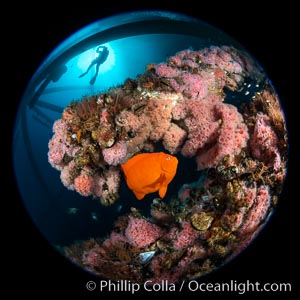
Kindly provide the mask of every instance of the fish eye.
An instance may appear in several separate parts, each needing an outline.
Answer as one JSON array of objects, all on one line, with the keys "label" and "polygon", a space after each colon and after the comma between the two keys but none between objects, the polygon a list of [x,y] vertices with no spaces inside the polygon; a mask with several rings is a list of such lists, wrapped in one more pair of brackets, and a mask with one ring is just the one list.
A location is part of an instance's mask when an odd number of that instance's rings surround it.
[{"label": "fish eye", "polygon": [[166,160],[170,160],[172,158],[168,157],[167,156]]}]

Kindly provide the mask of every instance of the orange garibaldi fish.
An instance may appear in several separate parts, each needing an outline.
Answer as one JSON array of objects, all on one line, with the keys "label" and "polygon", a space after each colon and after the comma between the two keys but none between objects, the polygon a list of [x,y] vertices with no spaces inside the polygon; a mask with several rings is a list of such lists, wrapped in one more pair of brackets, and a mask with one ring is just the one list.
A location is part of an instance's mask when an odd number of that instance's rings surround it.
[{"label": "orange garibaldi fish", "polygon": [[128,187],[132,190],[138,200],[143,199],[146,194],[152,193],[158,191],[160,197],[163,199],[167,191],[168,185],[173,179],[176,173],[177,169],[178,161],[176,157],[162,152],[156,153],[144,153],[138,154],[134,156],[125,163],[121,165],[123,170]]}]

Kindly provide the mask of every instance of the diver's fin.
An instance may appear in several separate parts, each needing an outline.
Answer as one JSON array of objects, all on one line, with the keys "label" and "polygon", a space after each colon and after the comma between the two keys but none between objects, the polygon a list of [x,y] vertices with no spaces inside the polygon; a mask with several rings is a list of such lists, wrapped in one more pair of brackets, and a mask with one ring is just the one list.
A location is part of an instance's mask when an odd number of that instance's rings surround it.
[{"label": "diver's fin", "polygon": [[97,76],[96,74],[95,76],[93,76],[89,83],[91,84],[89,85],[93,85],[95,83]]},{"label": "diver's fin", "polygon": [[82,73],[79,77],[78,75],[78,78],[81,78],[87,74],[87,72]]}]

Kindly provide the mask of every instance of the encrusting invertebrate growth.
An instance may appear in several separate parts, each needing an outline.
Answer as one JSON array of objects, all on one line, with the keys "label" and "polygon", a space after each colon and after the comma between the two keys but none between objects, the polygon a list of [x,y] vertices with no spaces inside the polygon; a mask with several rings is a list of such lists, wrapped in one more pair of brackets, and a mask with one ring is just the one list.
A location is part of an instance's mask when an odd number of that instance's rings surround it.
[{"label": "encrusting invertebrate growth", "polygon": [[[84,268],[105,278],[118,280],[125,279],[140,282],[150,279],[153,283],[165,280],[172,282],[193,278],[208,273],[229,260],[247,246],[266,221],[276,204],[286,174],[287,152],[287,132],[278,97],[263,71],[246,52],[227,46],[213,46],[197,50],[185,49],[171,56],[166,61],[156,64],[149,63],[145,72],[134,79],[130,78],[120,85],[111,88],[106,92],[74,101],[65,108],[60,119],[55,122],[53,128],[54,134],[49,143],[48,161],[59,173],[63,185],[85,197],[93,197],[105,206],[114,205],[120,199],[131,203],[132,211],[119,217],[108,236],[76,243],[63,249],[64,254]],[[182,177],[180,173],[189,163],[193,163],[194,182]],[[148,204],[148,212],[135,208],[141,202]],[[244,102],[236,100],[247,98]]]}]

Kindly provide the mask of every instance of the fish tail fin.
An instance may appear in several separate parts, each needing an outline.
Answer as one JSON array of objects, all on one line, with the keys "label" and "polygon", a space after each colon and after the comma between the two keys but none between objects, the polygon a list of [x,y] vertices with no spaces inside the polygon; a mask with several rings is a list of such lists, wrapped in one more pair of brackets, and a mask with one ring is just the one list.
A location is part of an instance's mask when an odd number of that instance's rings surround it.
[{"label": "fish tail fin", "polygon": [[143,193],[134,192],[135,195],[138,200],[142,200],[145,196],[145,194]]},{"label": "fish tail fin", "polygon": [[160,189],[159,190],[159,194],[160,198],[164,198],[166,194],[167,190],[167,185],[162,185]]}]

